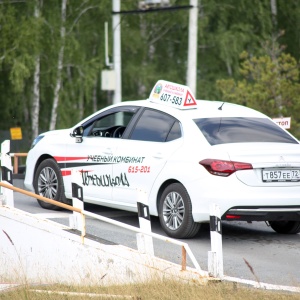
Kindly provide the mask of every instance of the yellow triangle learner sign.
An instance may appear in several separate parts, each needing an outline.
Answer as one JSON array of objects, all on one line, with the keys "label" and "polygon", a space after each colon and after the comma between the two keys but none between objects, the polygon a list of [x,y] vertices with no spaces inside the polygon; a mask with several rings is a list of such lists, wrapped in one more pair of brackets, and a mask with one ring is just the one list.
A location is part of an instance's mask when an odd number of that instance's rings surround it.
[{"label": "yellow triangle learner sign", "polygon": [[154,86],[152,90],[148,100],[152,102],[172,107],[179,109],[190,109],[197,108],[197,103],[193,94],[189,87],[175,83],[162,80],[159,80]]}]

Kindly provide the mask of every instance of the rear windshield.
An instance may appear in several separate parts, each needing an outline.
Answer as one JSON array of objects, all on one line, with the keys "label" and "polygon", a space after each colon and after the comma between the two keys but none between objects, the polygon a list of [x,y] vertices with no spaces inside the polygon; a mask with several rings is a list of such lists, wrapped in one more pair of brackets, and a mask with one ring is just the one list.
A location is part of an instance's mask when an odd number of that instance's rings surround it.
[{"label": "rear windshield", "polygon": [[295,144],[299,143],[294,139],[291,136],[270,120],[266,118],[260,118],[225,117],[221,118],[203,118],[194,120],[197,125],[207,140],[212,145],[231,143],[256,142],[294,143]]}]

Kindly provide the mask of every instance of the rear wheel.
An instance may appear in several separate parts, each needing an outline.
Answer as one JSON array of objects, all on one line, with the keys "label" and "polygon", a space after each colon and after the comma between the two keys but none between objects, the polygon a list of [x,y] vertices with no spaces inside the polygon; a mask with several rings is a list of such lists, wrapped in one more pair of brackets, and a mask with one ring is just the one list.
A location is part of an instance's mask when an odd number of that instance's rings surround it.
[{"label": "rear wheel", "polygon": [[[52,159],[47,159],[42,161],[36,171],[34,179],[34,183],[35,193],[41,196],[55,200],[61,202],[66,203],[66,199],[64,193],[63,179],[59,168],[56,162]],[[60,207],[40,200],[37,200],[39,204],[42,208],[54,210],[60,210]]]},{"label": "rear wheel", "polygon": [[270,221],[269,223],[271,228],[278,233],[283,234],[296,234],[300,232],[300,222],[298,221]]},{"label": "rear wheel", "polygon": [[192,206],[190,198],[184,186],[179,183],[173,183],[166,187],[161,196],[159,206],[159,217],[161,225],[164,231],[170,236],[174,238],[191,238],[196,235],[200,228],[200,224],[194,222],[192,214]]}]

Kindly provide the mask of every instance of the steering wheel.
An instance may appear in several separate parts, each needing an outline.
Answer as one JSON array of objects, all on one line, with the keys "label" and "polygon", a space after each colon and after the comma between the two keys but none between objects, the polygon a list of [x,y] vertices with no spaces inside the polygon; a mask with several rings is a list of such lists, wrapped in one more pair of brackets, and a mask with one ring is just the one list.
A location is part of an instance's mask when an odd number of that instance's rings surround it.
[{"label": "steering wheel", "polygon": [[114,132],[113,133],[113,137],[116,138],[121,138],[124,131],[125,131],[125,127],[123,126],[119,126],[121,127],[116,128]]}]

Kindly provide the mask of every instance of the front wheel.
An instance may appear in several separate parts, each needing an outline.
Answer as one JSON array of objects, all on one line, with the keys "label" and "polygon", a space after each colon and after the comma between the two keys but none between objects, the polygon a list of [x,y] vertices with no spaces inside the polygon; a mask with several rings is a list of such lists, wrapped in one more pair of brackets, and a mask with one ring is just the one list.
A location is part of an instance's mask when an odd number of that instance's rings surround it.
[{"label": "front wheel", "polygon": [[278,233],[283,234],[296,234],[300,232],[300,222],[298,221],[270,221],[269,223],[271,228]]},{"label": "front wheel", "polygon": [[[35,193],[41,196],[55,200],[61,202],[66,203],[64,192],[63,178],[62,177],[61,172],[57,164],[54,160],[49,158],[41,162],[36,171],[34,178],[34,183]],[[40,200],[37,200],[39,204],[42,208],[54,210],[60,210],[60,207]]]},{"label": "front wheel", "polygon": [[192,214],[192,206],[190,198],[186,190],[182,184],[178,183],[173,183],[166,187],[161,196],[159,204],[159,215],[160,223],[164,231],[170,236],[174,238],[191,238],[195,236],[198,232],[200,228],[200,224],[194,222]]}]

